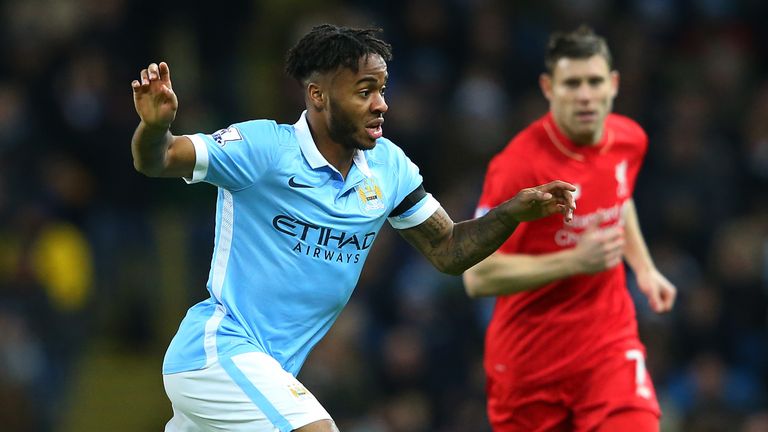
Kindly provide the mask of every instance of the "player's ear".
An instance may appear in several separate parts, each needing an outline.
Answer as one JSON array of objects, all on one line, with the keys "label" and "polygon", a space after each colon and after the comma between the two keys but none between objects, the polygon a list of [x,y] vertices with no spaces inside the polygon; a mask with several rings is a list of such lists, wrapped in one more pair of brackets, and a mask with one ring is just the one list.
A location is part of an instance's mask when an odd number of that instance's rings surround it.
[{"label": "player's ear", "polygon": [[610,72],[610,81],[612,89],[612,97],[616,97],[618,93],[619,90],[620,76],[618,71],[615,70]]},{"label": "player's ear", "polygon": [[539,77],[539,84],[542,92],[546,99],[551,100],[552,98],[552,90],[553,84],[551,75],[547,73],[542,73]]},{"label": "player's ear", "polygon": [[317,83],[313,82],[309,82],[306,87],[307,98],[311,106],[317,111],[322,111],[324,108],[326,99],[321,86]]}]

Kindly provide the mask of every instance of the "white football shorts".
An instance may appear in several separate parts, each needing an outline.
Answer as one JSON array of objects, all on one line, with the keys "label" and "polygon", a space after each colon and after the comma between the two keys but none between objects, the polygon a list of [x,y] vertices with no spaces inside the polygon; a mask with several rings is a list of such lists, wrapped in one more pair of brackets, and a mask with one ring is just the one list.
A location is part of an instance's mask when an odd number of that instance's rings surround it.
[{"label": "white football shorts", "polygon": [[164,385],[173,408],[173,417],[166,425],[165,432],[201,432],[205,431],[258,432],[288,432],[316,421],[332,418],[311,393],[291,374],[283,369],[277,361],[267,354],[256,352],[250,352],[220,359],[211,366],[204,369],[164,375]]}]

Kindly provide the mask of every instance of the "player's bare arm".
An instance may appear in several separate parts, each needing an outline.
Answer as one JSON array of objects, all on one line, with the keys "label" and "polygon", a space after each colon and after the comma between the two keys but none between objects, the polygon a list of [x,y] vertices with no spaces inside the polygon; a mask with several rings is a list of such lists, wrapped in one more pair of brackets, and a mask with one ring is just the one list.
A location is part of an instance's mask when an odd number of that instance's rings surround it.
[{"label": "player's bare arm", "polygon": [[463,275],[465,289],[468,295],[473,298],[487,296],[494,296],[511,294],[536,289],[546,284],[563,278],[575,273],[574,260],[569,256],[573,252],[568,250],[540,255],[514,254],[505,254],[496,252],[469,269]]},{"label": "player's bare arm", "polygon": [[647,298],[651,309],[658,313],[664,313],[672,310],[676,297],[676,287],[656,268],[641,231],[634,201],[630,200],[625,208],[624,212],[626,236],[627,240],[623,250],[624,256],[635,274],[637,279],[638,287]]},{"label": "player's bare arm", "polygon": [[169,129],[178,109],[178,99],[172,88],[169,66],[163,61],[159,64],[153,63],[141,71],[139,80],[133,80],[132,85],[135,109],[141,120],[134,134],[131,145],[135,169],[146,175],[154,177],[191,177],[195,163],[194,147],[187,137],[172,135]]},{"label": "player's bare arm", "polygon": [[501,204],[482,217],[455,224],[441,207],[429,218],[418,226],[400,231],[401,235],[411,244],[424,254],[436,268],[443,272],[458,275],[496,250],[509,236],[520,222],[533,220],[559,213],[570,219],[575,205],[571,193],[575,188],[570,184],[560,181],[555,181],[545,185],[521,190],[515,197]]},{"label": "player's bare arm", "polygon": [[612,268],[621,263],[624,242],[623,229],[616,227],[603,229],[593,226],[586,230],[575,247],[560,251],[538,255],[494,253],[471,268],[464,273],[465,290],[470,297],[494,296],[510,294],[537,289],[551,282],[578,274],[593,274]]}]

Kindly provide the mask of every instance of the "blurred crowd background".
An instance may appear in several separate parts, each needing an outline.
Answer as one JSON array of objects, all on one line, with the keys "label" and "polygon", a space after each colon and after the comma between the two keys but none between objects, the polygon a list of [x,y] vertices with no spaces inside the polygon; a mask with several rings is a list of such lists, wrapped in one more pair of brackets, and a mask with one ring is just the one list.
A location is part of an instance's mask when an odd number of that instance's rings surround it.
[{"label": "blurred crowd background", "polygon": [[[211,132],[235,122],[260,117],[293,124],[304,104],[300,90],[282,71],[285,52],[310,26],[324,22],[384,28],[384,37],[393,44],[385,132],[421,167],[426,186],[457,221],[472,216],[488,160],[517,132],[548,109],[537,85],[548,33],[588,23],[609,40],[622,81],[615,111],[635,118],[650,134],[650,148],[635,194],[641,222],[657,264],[679,289],[677,308],[669,315],[655,316],[633,286],[640,328],[664,413],[663,431],[768,431],[768,25],[768,4],[761,0],[546,0],[249,1],[7,0],[0,3],[0,429],[6,431],[158,431],[172,415],[159,375],[163,353],[187,307],[204,297],[213,239],[214,187],[169,179],[147,179],[133,170],[129,144],[136,121],[129,84],[150,61],[168,61],[180,107],[173,133]],[[494,301],[467,299],[460,278],[439,274],[387,226],[378,238],[352,301],[326,339],[314,350],[300,376],[346,432],[488,432],[484,408],[483,333]]]}]

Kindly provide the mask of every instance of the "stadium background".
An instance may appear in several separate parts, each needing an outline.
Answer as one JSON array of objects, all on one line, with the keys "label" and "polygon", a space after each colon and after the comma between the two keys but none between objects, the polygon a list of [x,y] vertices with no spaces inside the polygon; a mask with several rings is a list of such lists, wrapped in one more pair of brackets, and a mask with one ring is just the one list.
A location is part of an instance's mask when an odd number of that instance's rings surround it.
[{"label": "stadium background", "polygon": [[[185,186],[182,181],[147,179],[132,170],[129,142],[136,121],[129,82],[151,61],[168,60],[181,105],[174,133],[211,132],[239,120],[267,117],[292,124],[303,106],[299,90],[282,72],[284,53],[310,26],[323,22],[382,26],[395,51],[390,70],[386,135],[400,145],[422,169],[426,185],[457,220],[471,217],[487,161],[513,134],[547,110],[537,85],[547,33],[588,22],[609,39],[622,80],[616,111],[636,118],[650,133],[650,151],[636,193],[642,225],[658,265],[680,289],[675,312],[658,318],[637,298],[638,319],[665,416],[663,431],[768,431],[768,194],[768,6],[761,0],[558,0],[514,2],[484,0],[342,1],[313,2],[293,0],[204,2],[103,0],[10,0],[0,2],[1,73],[0,78],[0,424],[5,431],[157,431],[171,415],[159,375],[163,352],[188,306],[203,296],[211,251],[215,189],[209,185]],[[466,299],[459,278],[439,274],[388,227],[380,234],[352,301],[324,342],[314,351],[300,376],[347,432],[486,432],[481,361],[483,329],[492,303]]]}]

